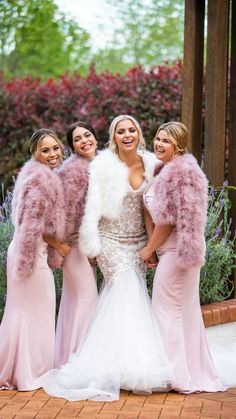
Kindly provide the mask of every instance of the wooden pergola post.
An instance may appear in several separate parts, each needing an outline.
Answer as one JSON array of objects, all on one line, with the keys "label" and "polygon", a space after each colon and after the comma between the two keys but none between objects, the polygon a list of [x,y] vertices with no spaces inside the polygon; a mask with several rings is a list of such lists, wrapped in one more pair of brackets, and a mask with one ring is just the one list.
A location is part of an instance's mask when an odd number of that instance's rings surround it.
[{"label": "wooden pergola post", "polygon": [[204,169],[211,184],[215,186],[221,186],[225,178],[225,148],[227,108],[227,93],[228,71],[229,26],[229,0],[208,0],[208,19],[207,42],[206,86],[205,103],[205,143],[204,150],[205,160]]},{"label": "wooden pergola post", "polygon": [[203,68],[204,46],[204,27],[205,5],[205,0],[187,0],[185,3],[185,20],[184,43],[184,69],[183,76],[184,80],[183,87],[182,114],[182,120],[190,130],[190,144],[189,149],[196,157],[199,163],[201,162],[202,154],[202,107],[203,85]]},{"label": "wooden pergola post", "polygon": [[[231,29],[231,48],[230,55],[231,59],[230,74],[230,85],[229,108],[229,146],[228,151],[229,157],[228,159],[229,185],[233,185],[236,186],[236,2],[232,0],[231,18],[232,16]],[[236,229],[236,190],[232,190],[230,193],[230,197],[232,204],[231,214],[232,218],[232,229],[234,233]],[[235,296],[236,296],[236,269],[234,272]],[[235,244],[235,251],[236,249],[236,242]]]}]

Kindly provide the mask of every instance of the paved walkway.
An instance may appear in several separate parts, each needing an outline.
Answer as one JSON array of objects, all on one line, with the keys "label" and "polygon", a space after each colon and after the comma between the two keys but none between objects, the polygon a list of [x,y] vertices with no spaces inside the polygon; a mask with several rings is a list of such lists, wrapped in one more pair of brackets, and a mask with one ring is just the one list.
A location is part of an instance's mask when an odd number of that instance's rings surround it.
[{"label": "paved walkway", "polygon": [[236,419],[236,389],[231,389],[224,393],[204,393],[185,396],[174,393],[157,393],[147,396],[134,395],[128,392],[122,391],[120,400],[116,402],[108,403],[86,401],[80,402],[69,402],[63,399],[49,397],[43,390],[31,392],[0,391],[0,419],[28,419],[37,418],[51,419],[55,418],[66,419],[72,418],[89,419],[169,419],[177,418],[188,419]]}]

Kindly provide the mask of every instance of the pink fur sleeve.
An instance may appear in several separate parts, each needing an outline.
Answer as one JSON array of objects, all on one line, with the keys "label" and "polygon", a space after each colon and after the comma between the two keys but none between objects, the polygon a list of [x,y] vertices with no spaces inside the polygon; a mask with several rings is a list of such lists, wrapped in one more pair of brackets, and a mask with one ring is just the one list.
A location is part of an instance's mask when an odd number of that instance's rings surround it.
[{"label": "pink fur sleeve", "polygon": [[182,171],[178,175],[178,189],[176,189],[173,197],[176,203],[176,214],[177,220],[176,224],[177,228],[177,250],[178,262],[181,267],[186,268],[191,266],[202,265],[204,264],[205,251],[205,244],[204,233],[207,216],[207,179],[199,167],[192,167]]},{"label": "pink fur sleeve", "polygon": [[152,206],[151,210],[151,214],[153,221],[156,225],[176,225],[176,207],[175,202],[173,198],[173,189],[171,183],[166,182],[164,168],[160,174],[154,179],[154,197]]},{"label": "pink fur sleeve", "polygon": [[205,245],[204,232],[206,223],[207,213],[207,187],[208,183],[206,177],[198,165],[195,159],[192,155],[184,155],[167,164],[156,177],[154,188],[154,198],[151,213],[153,220],[156,225],[175,225],[177,233],[177,241],[176,245],[177,259],[179,266],[186,268],[190,266],[200,265],[204,265]]},{"label": "pink fur sleeve", "polygon": [[47,196],[39,190],[28,187],[25,192],[23,198],[23,206],[19,224],[17,228],[17,234],[15,235],[16,247],[16,270],[19,275],[29,276],[33,271],[35,259],[38,248],[42,235],[45,231],[45,222],[47,210]]}]

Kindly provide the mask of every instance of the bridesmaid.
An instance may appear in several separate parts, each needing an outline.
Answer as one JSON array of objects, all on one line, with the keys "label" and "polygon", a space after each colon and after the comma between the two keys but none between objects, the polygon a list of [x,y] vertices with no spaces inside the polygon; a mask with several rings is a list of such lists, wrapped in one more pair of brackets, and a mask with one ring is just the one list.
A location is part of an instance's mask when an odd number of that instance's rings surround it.
[{"label": "bridesmaid", "polygon": [[89,162],[94,158],[98,142],[98,138],[96,133],[92,126],[83,122],[78,121],[69,127],[67,133],[67,142],[73,153],[71,157],[66,160],[58,172],[63,184],[65,201],[66,221],[66,228],[65,241],[71,244],[71,252],[65,257],[63,265],[63,287],[56,331],[56,338],[54,366],[58,367],[67,362],[71,353],[77,350],[87,330],[96,300],[98,295],[95,277],[93,270],[86,255],[82,254],[78,246],[78,232],[84,208],[88,179],[88,170]]},{"label": "bridesmaid", "polygon": [[188,132],[186,126],[179,122],[170,122],[160,126],[154,139],[154,150],[157,158],[163,162],[162,168],[157,168],[154,180],[146,190],[144,198],[147,207],[150,211],[155,227],[149,243],[139,252],[142,260],[147,262],[156,248],[159,260],[154,280],[152,305],[155,312],[166,350],[173,367],[176,379],[174,388],[179,392],[190,393],[200,391],[216,392],[224,390],[219,379],[216,374],[206,340],[199,299],[199,286],[200,268],[204,263],[205,247],[204,232],[207,215],[207,180],[194,157],[187,152]]},{"label": "bridesmaid", "polygon": [[[54,132],[48,129],[40,129],[35,131],[30,140],[30,150],[32,157],[23,167],[17,179],[13,193],[12,210],[12,217],[15,229],[13,239],[8,249],[7,270],[7,294],[5,310],[0,329],[0,389],[11,389],[16,388],[21,391],[33,390],[38,388],[37,378],[53,366],[54,343],[55,337],[55,293],[53,273],[48,265],[48,257],[47,244],[43,239],[43,235],[55,236],[60,240],[63,236],[63,222],[65,218],[63,207],[63,191],[60,180],[53,170],[61,163],[62,153],[62,145]],[[58,241],[57,249],[62,256],[66,254],[69,246]],[[57,259],[51,248],[50,257],[51,264],[55,266]]]}]

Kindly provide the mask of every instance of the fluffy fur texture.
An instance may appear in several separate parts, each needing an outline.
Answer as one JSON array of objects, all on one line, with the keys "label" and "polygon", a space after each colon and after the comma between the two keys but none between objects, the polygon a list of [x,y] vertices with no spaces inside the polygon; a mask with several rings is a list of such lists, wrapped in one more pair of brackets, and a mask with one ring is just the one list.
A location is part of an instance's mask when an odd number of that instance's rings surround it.
[{"label": "fluffy fur texture", "polygon": [[[49,168],[45,165],[38,162],[32,158],[23,167],[19,174],[13,191],[12,210],[12,218],[15,229],[14,235],[14,239],[16,247],[16,274],[26,276],[32,273],[39,244],[43,234],[51,235],[61,240],[64,234],[65,213],[63,209],[63,190],[60,178]],[[49,266],[54,267],[60,266],[61,262],[61,258],[59,254],[51,248],[49,248],[48,257]]]},{"label": "fluffy fur texture", "polygon": [[177,252],[178,264],[183,268],[204,264],[205,248],[205,243],[204,234],[207,218],[207,200],[208,182],[205,175],[199,166],[195,158],[190,154],[186,154],[176,158],[161,169],[154,180],[154,199],[151,213],[154,223],[158,225],[166,225],[164,224],[176,225],[177,235]]},{"label": "fluffy fur texture", "polygon": [[82,217],[84,212],[85,198],[88,182],[88,161],[77,154],[74,154],[65,161],[60,169],[59,168],[58,174],[60,177],[63,185],[64,195],[64,201],[66,214],[66,218],[65,235],[64,240],[66,241],[70,240],[73,234],[78,232]]},{"label": "fluffy fur texture", "polygon": [[[110,219],[114,219],[118,217],[121,211],[123,200],[128,192],[129,188],[128,178],[129,170],[125,163],[123,163],[115,153],[108,149],[101,152],[91,163],[89,169],[89,183],[85,209],[85,214],[81,225],[80,232],[79,246],[83,252],[90,257],[95,257],[100,253],[101,245],[99,237],[99,220],[103,217]],[[153,172],[157,160],[153,154],[148,152],[141,152],[140,155],[142,157],[145,169],[145,177],[149,182],[153,177]]]}]

